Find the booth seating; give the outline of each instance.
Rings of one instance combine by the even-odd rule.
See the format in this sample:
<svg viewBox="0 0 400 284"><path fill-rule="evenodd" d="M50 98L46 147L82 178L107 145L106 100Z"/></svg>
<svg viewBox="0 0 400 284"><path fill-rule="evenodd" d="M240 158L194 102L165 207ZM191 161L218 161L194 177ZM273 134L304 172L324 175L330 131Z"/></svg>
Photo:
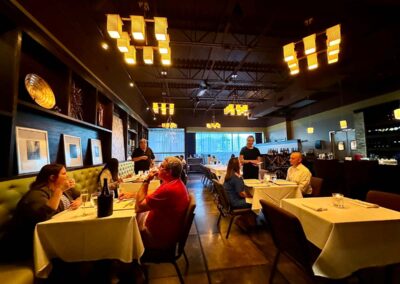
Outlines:
<svg viewBox="0 0 400 284"><path fill-rule="evenodd" d="M120 178L124 178L134 173L134 162L132 161L126 161L124 162L120 162L119 165L119 176Z"/></svg>
<svg viewBox="0 0 400 284"><path fill-rule="evenodd" d="M35 180L36 176L29 177L4 181L0 182L0 247L5 246L1 242L7 228L7 225L12 218L15 209L20 199L29 189L29 185ZM0 283L34 283L34 276L31 263L0 263ZM84 188L91 192L96 191L98 186L97 179L100 172L103 166L93 167L75 170L67 170L68 174L75 179L76 183L75 189L80 190ZM134 164L132 161L128 161L119 163L119 170L123 176L133 172Z"/></svg>

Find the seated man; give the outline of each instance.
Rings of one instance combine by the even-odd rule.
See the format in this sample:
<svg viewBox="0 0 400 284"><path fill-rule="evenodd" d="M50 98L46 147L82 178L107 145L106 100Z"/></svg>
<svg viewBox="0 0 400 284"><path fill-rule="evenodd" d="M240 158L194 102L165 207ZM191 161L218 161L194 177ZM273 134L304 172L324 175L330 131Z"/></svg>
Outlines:
<svg viewBox="0 0 400 284"><path fill-rule="evenodd" d="M302 154L299 152L292 152L290 157L290 161L291 167L289 167L286 180L294 182L296 182L303 195L308 195L312 193L312 189L310 185L311 175L311 173L308 168L305 167L302 163Z"/></svg>
<svg viewBox="0 0 400 284"><path fill-rule="evenodd" d="M165 248L169 247L177 242L189 203L189 197L187 189L180 178L182 170L182 164L179 158L173 157L167 157L160 166L158 172L150 172L148 176L137 193L135 209L138 214L139 229L140 229L145 248ZM156 175L162 180L162 184L152 194L148 195L148 187L150 182ZM126 198L133 197L132 194L124 193L119 198Z"/></svg>

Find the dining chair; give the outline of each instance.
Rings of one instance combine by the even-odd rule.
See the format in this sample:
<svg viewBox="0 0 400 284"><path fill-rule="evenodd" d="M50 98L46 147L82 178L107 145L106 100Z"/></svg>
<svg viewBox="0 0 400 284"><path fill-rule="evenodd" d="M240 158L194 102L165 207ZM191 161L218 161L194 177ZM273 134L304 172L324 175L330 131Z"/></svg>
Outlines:
<svg viewBox="0 0 400 284"><path fill-rule="evenodd" d="M251 208L239 209L234 209L231 205L227 194L225 189L221 183L220 184L218 180L214 179L213 180L214 190L216 191L218 199L217 207L220 213L217 222L218 229L220 228L219 226L222 216L227 217L229 216L230 218L228 229L226 235L226 239L228 239L233 222L235 218L241 215L251 214L252 213Z"/></svg>
<svg viewBox="0 0 400 284"><path fill-rule="evenodd" d="M324 180L321 178L315 177L311 177L310 183L312 190L312 194L311 192L310 197L320 197L321 195L321 190L323 183Z"/></svg>
<svg viewBox="0 0 400 284"><path fill-rule="evenodd" d="M183 255L185 259L186 265L188 265L188 259L184 249L186 244L187 239L193 222L195 214L194 212L196 207L195 198L192 192L189 196L189 204L186 213L182 228L178 240L176 244L168 248L158 249L151 249L145 248L145 251L143 255L140 259L140 263L169 263L173 264L175 268L180 281L180 283L184 283L183 277L179 268L176 261ZM146 272L146 283L148 283L148 276Z"/></svg>
<svg viewBox="0 0 400 284"><path fill-rule="evenodd" d="M386 208L398 211L400 211L400 194L397 194L380 191L376 191L370 190L372 191L368 191L366 199L367 202L374 203Z"/></svg>
<svg viewBox="0 0 400 284"><path fill-rule="evenodd" d="M297 217L290 213L280 208L274 204L266 200L260 200L262 207L262 211L269 226L274 244L277 249L276 255L274 259L269 281L269 283L272 283L281 253L291 260L300 268L304 271L310 282L314 282L315 277L312 270L312 265L318 256L320 251L310 243L307 240L301 224Z"/></svg>

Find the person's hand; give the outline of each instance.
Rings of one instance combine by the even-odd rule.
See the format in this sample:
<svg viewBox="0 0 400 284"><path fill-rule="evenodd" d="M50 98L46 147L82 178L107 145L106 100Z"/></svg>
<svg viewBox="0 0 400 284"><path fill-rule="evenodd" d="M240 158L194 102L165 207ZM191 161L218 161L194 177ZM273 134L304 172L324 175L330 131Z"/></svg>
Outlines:
<svg viewBox="0 0 400 284"><path fill-rule="evenodd" d="M135 196L135 194L127 192L121 192L119 195L118 199L121 200L132 198L136 197Z"/></svg>
<svg viewBox="0 0 400 284"><path fill-rule="evenodd" d="M82 203L82 202L81 198L79 198L75 199L75 200L71 202L70 207L71 209L76 210Z"/></svg>
<svg viewBox="0 0 400 284"><path fill-rule="evenodd" d="M154 177L158 175L158 170L156 169L152 169L154 170L149 171L149 173L146 179L149 181L151 181Z"/></svg>
<svg viewBox="0 0 400 284"><path fill-rule="evenodd" d="M148 160L148 156L144 155L140 157L142 158L140 159L144 160Z"/></svg>

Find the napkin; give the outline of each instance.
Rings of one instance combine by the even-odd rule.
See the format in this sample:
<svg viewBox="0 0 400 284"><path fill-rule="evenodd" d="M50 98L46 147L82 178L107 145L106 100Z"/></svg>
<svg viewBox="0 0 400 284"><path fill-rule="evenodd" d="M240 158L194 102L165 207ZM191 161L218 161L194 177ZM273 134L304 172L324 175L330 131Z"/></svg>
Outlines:
<svg viewBox="0 0 400 284"><path fill-rule="evenodd" d="M303 204L305 203L301 204L306 207L315 211L327 211L327 208L318 206L317 205L307 204Z"/></svg>
<svg viewBox="0 0 400 284"><path fill-rule="evenodd" d="M350 199L352 200L348 200L349 202L362 207L369 208L379 208L379 205L363 201L354 199Z"/></svg>

